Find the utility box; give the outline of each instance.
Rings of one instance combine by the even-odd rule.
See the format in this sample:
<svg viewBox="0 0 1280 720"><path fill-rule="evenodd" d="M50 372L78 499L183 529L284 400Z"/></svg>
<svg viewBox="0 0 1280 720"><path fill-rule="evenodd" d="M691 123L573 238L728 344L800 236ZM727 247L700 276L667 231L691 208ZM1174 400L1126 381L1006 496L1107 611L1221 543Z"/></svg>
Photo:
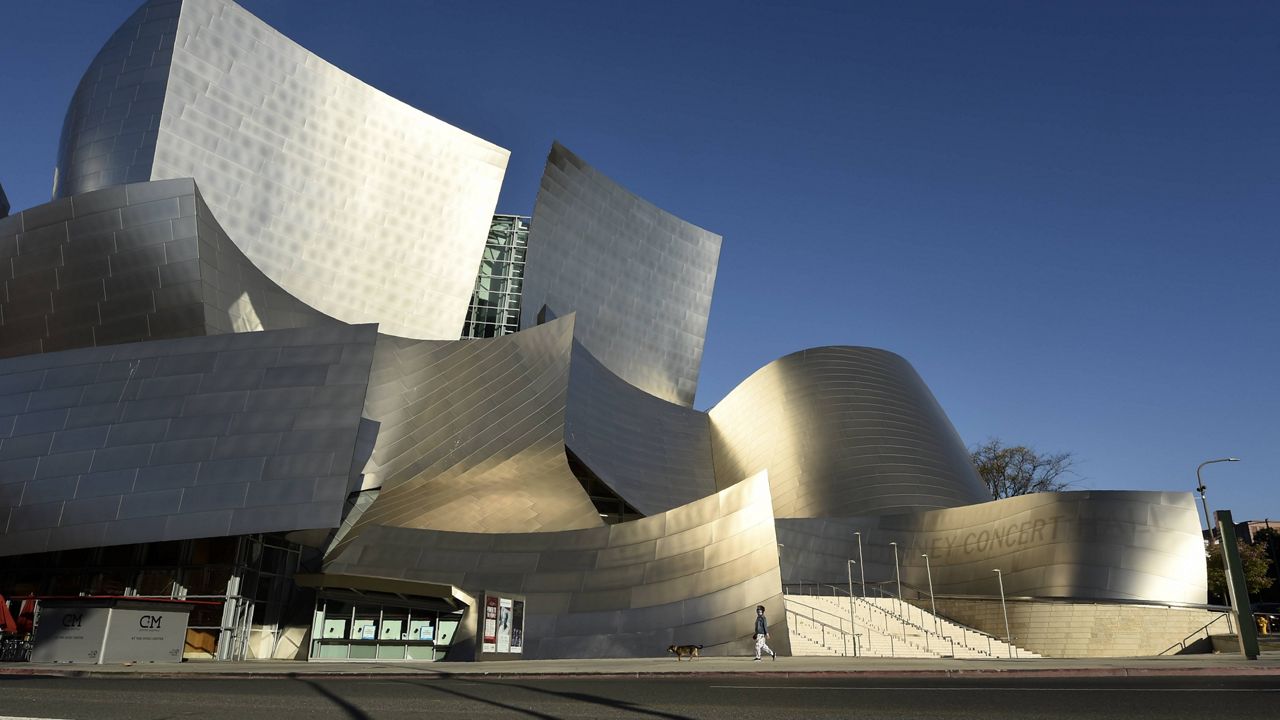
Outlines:
<svg viewBox="0 0 1280 720"><path fill-rule="evenodd" d="M150 600L75 598L63 600L41 600L36 623L31 662L104 664L126 662L181 662L189 615L193 606L188 603Z"/></svg>

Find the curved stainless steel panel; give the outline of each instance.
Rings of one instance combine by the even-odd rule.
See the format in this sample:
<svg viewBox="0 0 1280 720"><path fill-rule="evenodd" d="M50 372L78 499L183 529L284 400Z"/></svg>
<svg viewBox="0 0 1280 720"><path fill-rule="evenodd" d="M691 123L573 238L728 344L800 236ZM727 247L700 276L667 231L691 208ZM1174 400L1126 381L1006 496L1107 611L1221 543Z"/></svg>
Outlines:
<svg viewBox="0 0 1280 720"><path fill-rule="evenodd" d="M364 84L295 44L229 0L153 0L131 17L90 66L68 112L60 153L58 195L66 196L130 180L194 177L231 238L266 275L305 303L347 323L378 322L385 333L416 338L453 339L459 337L509 152L427 115Z"/></svg>
<svg viewBox="0 0 1280 720"><path fill-rule="evenodd" d="M0 556L62 549L337 526L351 484L349 474L377 329L367 325L310 328L176 339L32 355L0 361L0 507Z"/></svg>
<svg viewBox="0 0 1280 720"><path fill-rule="evenodd" d="M526 596L525 657L534 658L651 656L662 654L670 643L702 643L705 655L746 655L756 606L764 604L773 623L772 648L789 655L768 480L761 474L694 503L658 515L608 527L553 533L519 534L455 533L376 526L328 557L323 570L328 574L392 577L451 584L477 596L484 591L520 593Z"/></svg>
<svg viewBox="0 0 1280 720"><path fill-rule="evenodd" d="M716 493L715 477L711 455L710 428L706 414L659 399L623 381L607 369L580 344L574 343L565 428L565 444L611 489L645 516L663 512Z"/></svg>
<svg viewBox="0 0 1280 720"><path fill-rule="evenodd" d="M63 198L115 185L152 180L152 165L182 0L153 0L143 4L112 34L87 69L73 95L65 116L60 138L55 175L54 198Z"/></svg>
<svg viewBox="0 0 1280 720"><path fill-rule="evenodd" d="M758 370L709 411L717 478L722 484L767 468L772 484L777 517L833 517L897 512L980 503L991 498L972 465L963 443L923 380L901 356L882 350L854 347L820 347L788 355Z"/></svg>
<svg viewBox="0 0 1280 720"><path fill-rule="evenodd" d="M47 203L0 221L0 283L0 357L167 338L336 323L290 296L262 274L226 236L190 178L115 186Z"/></svg>
<svg viewBox="0 0 1280 720"><path fill-rule="evenodd" d="M671 215L627 191L557 143L551 149L533 214L523 289L521 327L536 325L539 309L546 305L556 316L577 312L577 337L590 352L623 380L653 395L687 407L693 405L722 238Z"/></svg>
<svg viewBox="0 0 1280 720"><path fill-rule="evenodd" d="M992 569L1001 568L1006 595L1013 596L1190 603L1205 603L1207 594L1203 539L1192 494L1128 491L1084 491L1058 493L1040 493L964 507L888 516L778 520L778 540L785 545L782 562L785 582L818 581L844 586L847 580L846 561L858 558L854 530L861 532L867 582L893 582L894 568L892 541L897 541L902 582L927 589L928 577L921 553L928 553L936 593L996 596L999 588ZM853 572L855 586L861 577L856 566Z"/></svg>
<svg viewBox="0 0 1280 720"><path fill-rule="evenodd" d="M358 520L347 541L374 525L477 532L520 532L562 530L601 526L599 514L569 468L564 450L564 419L574 324L572 315L530 330L493 339L439 342L379 336L365 415L382 426L366 474L366 487L382 487L378 498Z"/></svg>

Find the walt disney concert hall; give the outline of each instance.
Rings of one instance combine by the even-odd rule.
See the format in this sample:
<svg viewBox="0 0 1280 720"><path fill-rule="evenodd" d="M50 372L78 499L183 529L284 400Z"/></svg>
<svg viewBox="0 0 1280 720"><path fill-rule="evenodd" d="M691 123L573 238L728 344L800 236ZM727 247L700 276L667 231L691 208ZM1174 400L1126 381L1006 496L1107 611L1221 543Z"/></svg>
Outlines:
<svg viewBox="0 0 1280 720"><path fill-rule="evenodd" d="M1050 493L993 501L945 413L909 362L889 351L848 345L803 349L760 368L707 412L693 409L722 238L653 206L558 143L550 147L532 218L495 213L509 152L390 97L310 53L229 0L148 0L108 38L70 97L58 151L52 201L0 218L0 593L8 598L154 598L189 602L184 657L407 660L661 656L669 644L701 644L706 655L747 655L756 605L765 606L778 653L877 654L886 635L896 656L915 648L945 655L1013 654L1158 654L1210 620L1200 521L1190 494L1116 491ZM1004 602L1014 627L995 621Z"/></svg>

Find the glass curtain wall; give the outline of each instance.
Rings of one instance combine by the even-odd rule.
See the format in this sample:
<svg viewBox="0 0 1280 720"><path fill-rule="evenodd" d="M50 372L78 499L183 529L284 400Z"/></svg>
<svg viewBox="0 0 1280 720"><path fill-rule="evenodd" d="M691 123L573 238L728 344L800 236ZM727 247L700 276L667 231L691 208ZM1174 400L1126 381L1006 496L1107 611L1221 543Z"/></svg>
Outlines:
<svg viewBox="0 0 1280 720"><path fill-rule="evenodd" d="M530 217L510 215L494 215L479 269L475 288L461 335L462 338L491 338L516 332L520 325L522 283L526 257Z"/></svg>

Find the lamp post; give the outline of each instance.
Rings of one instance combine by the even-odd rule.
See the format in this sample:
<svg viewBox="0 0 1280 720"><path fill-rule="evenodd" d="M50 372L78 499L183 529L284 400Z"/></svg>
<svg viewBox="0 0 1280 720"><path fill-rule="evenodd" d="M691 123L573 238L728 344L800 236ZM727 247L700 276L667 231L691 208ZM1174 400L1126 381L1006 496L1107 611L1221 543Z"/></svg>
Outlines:
<svg viewBox="0 0 1280 720"><path fill-rule="evenodd" d="M936 602L931 575L931 568L928 554L922 554L922 557L925 559L931 603L931 608L934 618L935 632L939 632L938 627L938 619L936 609Z"/></svg>
<svg viewBox="0 0 1280 720"><path fill-rule="evenodd" d="M855 642L854 651L856 657L858 653L855 631L854 610L854 597L852 594L852 577L851 570L856 561L848 559L847 564L849 603L850 634L855 636Z"/></svg>
<svg viewBox="0 0 1280 720"><path fill-rule="evenodd" d="M1002 579L1002 571L999 569L992 570L997 574L998 579L1003 612L1006 629L1006 642L1008 646L1009 657L1013 659L1013 647L1011 641L1011 635L1007 613L1007 609Z"/></svg>
<svg viewBox="0 0 1280 720"><path fill-rule="evenodd" d="M889 543L893 548L895 567L895 574L897 586L897 593L899 608L899 614L905 616L902 606L902 594L898 556L898 549L896 541Z"/></svg>
<svg viewBox="0 0 1280 720"><path fill-rule="evenodd" d="M1201 478L1201 469L1206 465L1225 462L1238 462L1239 458L1231 457L1223 458L1206 461L1197 466L1196 472L1198 485L1196 489L1199 493L1205 517L1206 528L1210 535L1211 542L1213 538L1213 526L1207 504L1206 493L1205 495L1206 488Z"/></svg>
<svg viewBox="0 0 1280 720"><path fill-rule="evenodd" d="M860 570L860 580L862 596L866 598L865 579L865 565L863 562L861 535L860 531L854 531L857 540L858 554L858 563Z"/></svg>

